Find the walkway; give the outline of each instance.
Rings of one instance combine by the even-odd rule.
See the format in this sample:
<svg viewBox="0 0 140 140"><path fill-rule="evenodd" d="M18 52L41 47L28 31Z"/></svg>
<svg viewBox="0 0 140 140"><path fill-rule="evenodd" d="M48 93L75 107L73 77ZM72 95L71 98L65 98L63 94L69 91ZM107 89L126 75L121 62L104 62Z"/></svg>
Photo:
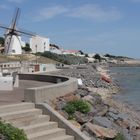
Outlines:
<svg viewBox="0 0 140 140"><path fill-rule="evenodd" d="M43 86L52 84L54 83L43 82L28 80L19 80L19 86L18 88L14 88L14 90L12 91L0 91L0 105L12 104L15 103L22 102L24 99L24 89L29 88Z"/></svg>

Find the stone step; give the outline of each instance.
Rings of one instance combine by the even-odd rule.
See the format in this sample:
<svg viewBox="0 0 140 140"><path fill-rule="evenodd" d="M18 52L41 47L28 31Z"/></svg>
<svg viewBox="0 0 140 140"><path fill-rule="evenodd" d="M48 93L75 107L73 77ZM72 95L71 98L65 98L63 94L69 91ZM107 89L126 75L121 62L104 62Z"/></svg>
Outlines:
<svg viewBox="0 0 140 140"><path fill-rule="evenodd" d="M47 139L50 140L74 140L74 136L66 135L63 136L55 138Z"/></svg>
<svg viewBox="0 0 140 140"><path fill-rule="evenodd" d="M38 109L30 109L26 110L19 111L4 113L0 114L0 118L4 119L3 120L11 122L11 121L20 119L24 118L23 119L26 117L33 116L37 116L41 114L42 112L42 110Z"/></svg>
<svg viewBox="0 0 140 140"><path fill-rule="evenodd" d="M58 123L56 122L46 122L42 123L31 125L30 126L20 127L20 129L23 129L27 135L33 133L40 132L46 130L50 130L56 128L58 128Z"/></svg>
<svg viewBox="0 0 140 140"><path fill-rule="evenodd" d="M52 138L57 137L57 138L62 136L65 135L65 130L63 129L57 128L55 129L47 130L40 132L34 133L36 134L27 135L28 139L31 140L47 140Z"/></svg>
<svg viewBox="0 0 140 140"><path fill-rule="evenodd" d="M19 111L27 109L31 109L35 107L36 106L32 103L27 103L23 102L23 103L12 104L8 105L4 105L0 106L0 113L4 113L8 112Z"/></svg>
<svg viewBox="0 0 140 140"><path fill-rule="evenodd" d="M35 124L46 122L50 121L50 116L46 115L41 115L37 116L30 116L26 117L16 120L12 121L11 123L16 127L20 127L29 126Z"/></svg>

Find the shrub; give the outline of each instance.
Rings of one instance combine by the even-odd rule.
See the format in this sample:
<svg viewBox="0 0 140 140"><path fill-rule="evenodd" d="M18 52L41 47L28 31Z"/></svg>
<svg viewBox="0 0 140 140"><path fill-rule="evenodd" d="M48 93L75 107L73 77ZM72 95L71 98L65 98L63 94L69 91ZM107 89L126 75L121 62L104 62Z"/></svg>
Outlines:
<svg viewBox="0 0 140 140"><path fill-rule="evenodd" d="M12 126L11 124L0 121L0 134L4 135L8 140L28 140L26 135L25 135L24 131L19 129Z"/></svg>
<svg viewBox="0 0 140 140"><path fill-rule="evenodd" d="M75 64L83 64L88 62L88 60L84 57L77 56L68 54L67 55L63 54L58 54L47 51L43 52L45 53L39 53L35 54L38 55L52 59L57 61L68 65Z"/></svg>
<svg viewBox="0 0 140 140"><path fill-rule="evenodd" d="M88 102L81 100L73 100L75 101L68 102L64 108L64 109L68 114L74 116L72 115L76 112L74 111L78 111L85 114L89 112L90 110L90 106Z"/></svg>
<svg viewBox="0 0 140 140"><path fill-rule="evenodd" d="M119 132L114 140L125 140L125 138L123 134L120 133Z"/></svg>

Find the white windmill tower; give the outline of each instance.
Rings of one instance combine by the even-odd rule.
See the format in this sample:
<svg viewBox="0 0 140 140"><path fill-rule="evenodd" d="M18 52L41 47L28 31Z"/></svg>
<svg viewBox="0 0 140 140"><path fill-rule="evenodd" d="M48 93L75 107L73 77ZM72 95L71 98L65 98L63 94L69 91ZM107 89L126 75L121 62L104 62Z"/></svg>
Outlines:
<svg viewBox="0 0 140 140"><path fill-rule="evenodd" d="M18 54L22 54L21 38L20 35L23 34L31 36L35 36L35 34L27 32L20 30L19 31L17 27L17 23L20 13L20 9L18 8L17 7L14 18L13 17L12 22L10 26L11 27L5 27L7 26L0 25L0 27L5 29L7 30L5 34L5 54L11 55L16 54L14 55Z"/></svg>

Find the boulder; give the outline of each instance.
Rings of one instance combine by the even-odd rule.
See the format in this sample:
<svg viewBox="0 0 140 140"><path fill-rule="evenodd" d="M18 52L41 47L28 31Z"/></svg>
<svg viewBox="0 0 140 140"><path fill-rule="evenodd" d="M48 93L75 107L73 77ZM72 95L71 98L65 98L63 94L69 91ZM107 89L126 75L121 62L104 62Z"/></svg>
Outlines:
<svg viewBox="0 0 140 140"><path fill-rule="evenodd" d="M62 101L58 101L54 104L56 105L55 108L56 110L60 110L63 109L66 104L66 102Z"/></svg>
<svg viewBox="0 0 140 140"><path fill-rule="evenodd" d="M64 96L63 98L66 102L75 101L73 100L77 100L80 99L76 96L72 94L68 94Z"/></svg>
<svg viewBox="0 0 140 140"><path fill-rule="evenodd" d="M113 122L111 122L108 118L104 117L99 117L101 116L97 117L94 117L93 119L93 123L99 125L103 127L109 128L113 128Z"/></svg>
<svg viewBox="0 0 140 140"><path fill-rule="evenodd" d="M109 112L111 112L115 114L118 114L118 111L112 107L110 107L109 110Z"/></svg>
<svg viewBox="0 0 140 140"><path fill-rule="evenodd" d="M125 120L124 121L118 120L117 119L116 123L123 128L129 129L130 127L129 121Z"/></svg>
<svg viewBox="0 0 140 140"><path fill-rule="evenodd" d="M122 132L122 133L124 136L126 140L134 140L133 137L132 137L127 129L123 129Z"/></svg>
<svg viewBox="0 0 140 140"><path fill-rule="evenodd" d="M109 128L102 127L98 125L93 124L89 122L90 123L86 123L85 125L85 129L89 131L89 133L91 133L95 135L96 137L104 139L109 138L107 139L112 139L116 137L117 133L117 131Z"/></svg>
<svg viewBox="0 0 140 140"><path fill-rule="evenodd" d="M101 109L100 109L96 115L97 116L105 116L108 111L108 106L104 105L103 105Z"/></svg>
<svg viewBox="0 0 140 140"><path fill-rule="evenodd" d="M92 104L93 100L93 96L89 95L85 96L82 98L82 99L86 101L87 101Z"/></svg>
<svg viewBox="0 0 140 140"><path fill-rule="evenodd" d="M91 121L92 117L82 113L78 111L77 110L74 114L76 121L80 123L81 124L83 124L87 122Z"/></svg>
<svg viewBox="0 0 140 140"><path fill-rule="evenodd" d="M118 116L119 119L122 120L128 120L129 118L128 114L124 113L119 113Z"/></svg>
<svg viewBox="0 0 140 140"><path fill-rule="evenodd" d="M115 121L117 121L119 118L119 116L111 112L109 112L108 115L108 117L110 117Z"/></svg>

